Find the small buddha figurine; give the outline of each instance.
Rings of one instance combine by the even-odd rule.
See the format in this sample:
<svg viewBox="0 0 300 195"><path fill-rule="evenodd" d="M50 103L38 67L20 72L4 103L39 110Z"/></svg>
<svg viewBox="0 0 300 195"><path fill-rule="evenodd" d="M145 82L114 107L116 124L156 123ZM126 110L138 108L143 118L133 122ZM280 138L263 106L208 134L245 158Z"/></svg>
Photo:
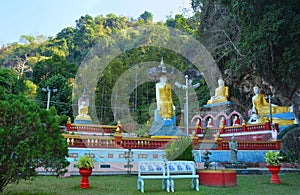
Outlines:
<svg viewBox="0 0 300 195"><path fill-rule="evenodd" d="M234 117L232 126L239 126L240 125L240 121L239 117L235 115Z"/></svg>
<svg viewBox="0 0 300 195"><path fill-rule="evenodd" d="M255 94L252 98L252 112L258 114L256 115L263 116L269 114L270 114L270 104L266 101L265 96L264 94L260 94L260 91L257 85L253 89L254 94ZM287 112L291 112L292 110L292 108L287 106L280 106L273 104L272 105L272 112L273 114Z"/></svg>
<svg viewBox="0 0 300 195"><path fill-rule="evenodd" d="M213 123L212 118L209 118L207 122L207 127L213 127Z"/></svg>
<svg viewBox="0 0 300 195"><path fill-rule="evenodd" d="M215 95L210 98L210 100L208 100L207 104L213 104L223 102L227 102L229 97L229 87L225 86L224 81L221 77L218 81L218 85L219 85L215 90Z"/></svg>
<svg viewBox="0 0 300 195"><path fill-rule="evenodd" d="M273 140L277 140L278 134L277 130L272 126L272 138Z"/></svg>
<svg viewBox="0 0 300 195"><path fill-rule="evenodd" d="M195 129L196 127L196 134L200 134L201 128L201 119L198 118L196 124Z"/></svg>
<svg viewBox="0 0 300 195"><path fill-rule="evenodd" d="M225 127L226 125L226 121L224 117L222 116L219 123L219 127Z"/></svg>

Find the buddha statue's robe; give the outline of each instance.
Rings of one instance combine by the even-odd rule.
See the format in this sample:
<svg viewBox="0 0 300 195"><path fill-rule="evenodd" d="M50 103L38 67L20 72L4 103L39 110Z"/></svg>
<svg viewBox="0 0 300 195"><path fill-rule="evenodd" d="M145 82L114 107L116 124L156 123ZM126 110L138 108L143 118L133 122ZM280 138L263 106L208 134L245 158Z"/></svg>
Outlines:
<svg viewBox="0 0 300 195"><path fill-rule="evenodd" d="M166 83L165 86L159 89L160 95L160 111L159 109L158 113L163 119L171 119L173 117L174 113L172 97L172 90L171 85L170 83Z"/></svg>
<svg viewBox="0 0 300 195"><path fill-rule="evenodd" d="M225 86L220 87L216 88L215 92L215 96L212 96L210 100L208 100L207 104L214 104L223 102L227 102L229 97L229 87Z"/></svg>
<svg viewBox="0 0 300 195"><path fill-rule="evenodd" d="M263 116L269 114L270 114L270 104L266 101L265 96L264 94L257 94L256 97L253 98L253 102L256 112L259 116ZM272 105L272 112L273 114L286 112L290 112L290 108L286 106L282 106Z"/></svg>

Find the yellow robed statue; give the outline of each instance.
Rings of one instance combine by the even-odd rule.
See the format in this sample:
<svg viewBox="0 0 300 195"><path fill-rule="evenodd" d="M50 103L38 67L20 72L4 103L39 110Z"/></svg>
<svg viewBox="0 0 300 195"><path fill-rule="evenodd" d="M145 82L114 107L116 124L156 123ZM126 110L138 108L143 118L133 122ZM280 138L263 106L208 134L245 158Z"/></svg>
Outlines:
<svg viewBox="0 0 300 195"><path fill-rule="evenodd" d="M89 111L89 101L86 90L84 89L82 96L79 98L78 103L78 114L75 119L76 120L84 120L91 121L91 117L88 115Z"/></svg>
<svg viewBox="0 0 300 195"><path fill-rule="evenodd" d="M214 104L223 102L227 102L229 97L229 87L225 86L224 81L221 77L218 81L218 85L219 85L215 90L215 95L210 98L210 100L208 100L207 104Z"/></svg>
<svg viewBox="0 0 300 195"><path fill-rule="evenodd" d="M173 117L174 113L174 105L172 99L172 91L171 84L169 83L167 83L167 77L163 75L160 78L160 82L156 84L156 92L157 104L158 114L164 119L170 119Z"/></svg>
<svg viewBox="0 0 300 195"><path fill-rule="evenodd" d="M259 93L259 89L256 85L253 89L255 95L252 98L252 112L256 113L257 115L261 116L265 115L270 114L270 104L266 101L265 97L267 97L263 94L261 94ZM272 112L273 114L287 112L291 112L290 107L286 106L280 106L273 104L272 105Z"/></svg>
<svg viewBox="0 0 300 195"><path fill-rule="evenodd" d="M252 98L252 113L253 113L249 121L254 120L254 123L263 123L267 120L265 116L270 114L270 104L265 98L267 97L263 94L260 94L260 90L256 85L253 89L254 94L255 94ZM292 105L291 107L285 106L279 106L275 104L271 104L271 108L272 114L276 114L290 112L294 111L293 110ZM277 118L273 115L272 120L273 123L277 123L280 125L290 125L294 123L294 121L293 120L283 119Z"/></svg>

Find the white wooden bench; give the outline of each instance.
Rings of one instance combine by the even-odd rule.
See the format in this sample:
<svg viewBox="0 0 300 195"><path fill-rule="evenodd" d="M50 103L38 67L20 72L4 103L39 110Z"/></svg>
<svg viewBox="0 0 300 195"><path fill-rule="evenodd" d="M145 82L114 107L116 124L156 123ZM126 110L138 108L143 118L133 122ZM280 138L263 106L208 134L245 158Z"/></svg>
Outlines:
<svg viewBox="0 0 300 195"><path fill-rule="evenodd" d="M199 175L196 174L195 165L196 164L192 161L168 161L167 164L167 174L171 183L171 191L174 192L174 179L181 179L185 178L188 179L192 179L192 182L191 187L196 189L196 191L199 191Z"/></svg>
<svg viewBox="0 0 300 195"><path fill-rule="evenodd" d="M143 194L144 190L144 180L162 179L162 188L164 191L165 187L168 193L170 190L169 185L170 187L170 182L169 177L166 172L165 163L164 161L139 161L138 164L138 174L137 189L141 191Z"/></svg>

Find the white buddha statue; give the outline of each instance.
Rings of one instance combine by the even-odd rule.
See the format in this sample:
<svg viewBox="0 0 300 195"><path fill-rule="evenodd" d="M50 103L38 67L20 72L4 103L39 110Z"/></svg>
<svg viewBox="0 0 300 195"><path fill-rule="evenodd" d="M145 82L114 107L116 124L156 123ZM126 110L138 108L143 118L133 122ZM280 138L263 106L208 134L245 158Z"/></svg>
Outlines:
<svg viewBox="0 0 300 195"><path fill-rule="evenodd" d="M84 120L91 121L91 117L88 115L89 109L89 101L85 88L84 90L81 97L79 98L78 103L78 114L75 119L76 120Z"/></svg>

